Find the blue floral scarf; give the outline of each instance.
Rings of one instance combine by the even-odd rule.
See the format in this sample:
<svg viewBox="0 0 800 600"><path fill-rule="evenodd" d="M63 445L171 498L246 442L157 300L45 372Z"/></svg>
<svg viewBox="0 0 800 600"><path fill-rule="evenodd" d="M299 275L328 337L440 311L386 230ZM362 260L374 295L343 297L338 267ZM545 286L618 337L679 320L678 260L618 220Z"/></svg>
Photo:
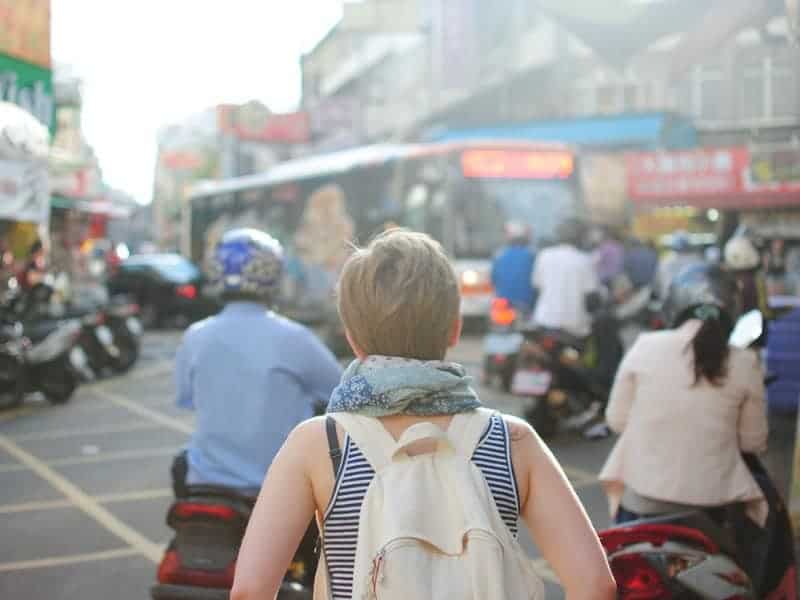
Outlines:
<svg viewBox="0 0 800 600"><path fill-rule="evenodd" d="M440 361L421 361L396 357L370 356L362 360L354 360L345 371L339 384L334 390L327 407L327 412L346 412L375 417L401 414L418 416L449 415L470 411L482 405L470 384L472 380L460 364Z"/></svg>

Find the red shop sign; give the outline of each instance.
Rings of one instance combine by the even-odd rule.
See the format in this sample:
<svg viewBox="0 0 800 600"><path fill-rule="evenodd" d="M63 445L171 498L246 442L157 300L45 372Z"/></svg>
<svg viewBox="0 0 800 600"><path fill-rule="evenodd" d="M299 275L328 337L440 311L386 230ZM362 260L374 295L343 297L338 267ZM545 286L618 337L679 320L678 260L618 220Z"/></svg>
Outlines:
<svg viewBox="0 0 800 600"><path fill-rule="evenodd" d="M634 201L690 199L697 196L723 196L742 192L741 175L748 168L749 158L747 148L720 148L673 152L655 152L627 154L626 161L629 197Z"/></svg>
<svg viewBox="0 0 800 600"><path fill-rule="evenodd" d="M800 180L797 176L800 169L794 162L799 162L796 151L752 151L746 147L706 148L687 151L633 153L626 155L628 197L636 204L674 205L678 203L700 207L745 208L788 206L800 206Z"/></svg>

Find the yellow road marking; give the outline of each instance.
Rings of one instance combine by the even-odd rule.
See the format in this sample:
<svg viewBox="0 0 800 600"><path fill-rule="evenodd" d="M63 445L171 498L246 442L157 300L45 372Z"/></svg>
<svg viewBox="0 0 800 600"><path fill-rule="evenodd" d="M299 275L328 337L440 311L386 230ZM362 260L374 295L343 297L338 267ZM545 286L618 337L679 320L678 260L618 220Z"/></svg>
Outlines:
<svg viewBox="0 0 800 600"><path fill-rule="evenodd" d="M90 553L78 554L65 556L4 563L0 563L0 572L6 572L60 566L89 562L106 560L134 556L140 552L133 548L120 548L120 549Z"/></svg>
<svg viewBox="0 0 800 600"><path fill-rule="evenodd" d="M108 462L118 460L133 460L141 458L146 458L168 456L173 456L181 450L181 446L164 447L114 452L102 452L95 455L90 455L75 457L70 457L46 461L41 461L44 465L57 467Z"/></svg>
<svg viewBox="0 0 800 600"><path fill-rule="evenodd" d="M23 512L28 512L67 508L74 506L69 500L61 499L60 500L38 501L14 504L0 505L0 514L11 514Z"/></svg>
<svg viewBox="0 0 800 600"><path fill-rule="evenodd" d="M91 499L100 504L111 504L135 501L161 499L162 498L171 498L174 492L168 488L157 488L155 489L127 493L109 494L91 496ZM24 512L28 512L70 508L74 507L73 503L66 499L59 499L57 500L35 501L13 504L0 505L0 514L12 514Z"/></svg>
<svg viewBox="0 0 800 600"><path fill-rule="evenodd" d="M144 458L150 458L168 456L173 456L179 452L182 448L181 446L169 446L163 447L113 452L101 452L97 454L60 458L62 459L44 460L40 462L50 467L59 467L110 462L117 460L134 460ZM29 468L23 464L15 463L5 463L0 465L0 473L18 472L27 470Z"/></svg>
<svg viewBox="0 0 800 600"><path fill-rule="evenodd" d="M597 474L577 468L564 465L562 465L563 470L570 480L575 484L582 485L586 485L598 482L598 478Z"/></svg>
<svg viewBox="0 0 800 600"><path fill-rule="evenodd" d="M15 463L4 463L0 465L0 473L18 472L27 470L27 467L21 464Z"/></svg>
<svg viewBox="0 0 800 600"><path fill-rule="evenodd" d="M148 408L115 393L102 389L94 388L96 393L115 405L125 408L134 414L164 426L186 434L192 434L194 430L193 426L184 420L168 416L158 411Z"/></svg>
<svg viewBox="0 0 800 600"><path fill-rule="evenodd" d="M78 487L56 472L42 461L24 450L5 436L0 433L0 448L33 471L40 477L58 490L86 514L107 530L118 537L145 557L155 563L159 563L161 556L161 547L148 539L113 515Z"/></svg>
<svg viewBox="0 0 800 600"><path fill-rule="evenodd" d="M34 412L33 408L29 406L24 406L17 408L13 409L0 413L0 423L12 421L20 417L25 416Z"/></svg>
<svg viewBox="0 0 800 600"><path fill-rule="evenodd" d="M16 435L9 435L9 437L15 441L51 440L72 437L76 437L92 435L104 435L116 433L120 433L133 432L153 429L157 427L156 423L142 421L124 424L104 426L92 428L58 429L47 431L40 431Z"/></svg>

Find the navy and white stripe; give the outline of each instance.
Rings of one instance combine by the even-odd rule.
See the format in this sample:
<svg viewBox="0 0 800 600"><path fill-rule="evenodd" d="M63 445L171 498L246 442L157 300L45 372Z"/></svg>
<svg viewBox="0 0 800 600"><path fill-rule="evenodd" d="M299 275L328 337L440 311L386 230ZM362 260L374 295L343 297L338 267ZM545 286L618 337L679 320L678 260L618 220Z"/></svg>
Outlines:
<svg viewBox="0 0 800 600"><path fill-rule="evenodd" d="M333 600L350 600L352 595L353 577L358 531L359 515L367 489L374 476L374 471L360 450L349 436L345 436L343 455L332 498L324 518L323 547L328 568ZM516 539L518 533L519 498L511 460L508 429L501 416L495 415L472 456L472 461L483 473L503 521Z"/></svg>

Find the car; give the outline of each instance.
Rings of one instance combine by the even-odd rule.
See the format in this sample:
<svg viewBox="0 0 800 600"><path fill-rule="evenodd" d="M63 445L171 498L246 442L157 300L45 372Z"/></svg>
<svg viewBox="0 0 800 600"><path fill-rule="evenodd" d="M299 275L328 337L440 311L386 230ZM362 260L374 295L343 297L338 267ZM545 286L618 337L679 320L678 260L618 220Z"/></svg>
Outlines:
<svg viewBox="0 0 800 600"><path fill-rule="evenodd" d="M216 313L221 306L217 300L203 293L205 279L200 269L188 259L178 254L165 253L157 254L135 255L121 262L117 269L108 279L107 285L110 296L123 295L131 297L139 304L141 321L145 328L153 328L171 324L180 327Z"/></svg>

